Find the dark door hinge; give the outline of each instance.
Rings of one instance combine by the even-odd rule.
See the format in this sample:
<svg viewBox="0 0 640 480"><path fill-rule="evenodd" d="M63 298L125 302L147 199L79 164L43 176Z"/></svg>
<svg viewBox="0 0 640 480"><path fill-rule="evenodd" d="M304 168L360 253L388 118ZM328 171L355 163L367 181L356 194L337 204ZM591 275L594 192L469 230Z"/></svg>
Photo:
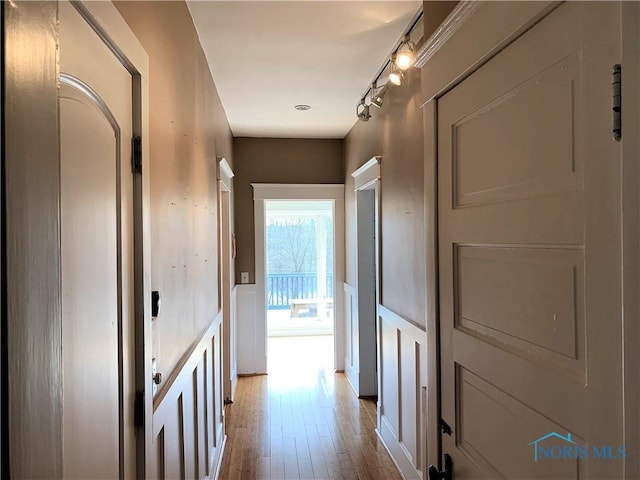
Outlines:
<svg viewBox="0 0 640 480"><path fill-rule="evenodd" d="M438 470L434 465L430 465L428 471L428 480L453 480L453 462L452 458L449 453L444 453L444 470Z"/></svg>
<svg viewBox="0 0 640 480"><path fill-rule="evenodd" d="M442 419L440 421L440 427L442 434L446 434L450 436L452 434L452 430L450 426Z"/></svg>
<svg viewBox="0 0 640 480"><path fill-rule="evenodd" d="M140 136L134 136L132 139L132 172L135 174L142 173L142 141Z"/></svg>
<svg viewBox="0 0 640 480"><path fill-rule="evenodd" d="M144 392L137 392L135 397L134 406L134 426L142 428L145 424L144 417L145 419L145 396Z"/></svg>
<svg viewBox="0 0 640 480"><path fill-rule="evenodd" d="M612 107L613 125L612 132L614 140L619 141L621 140L621 135L622 131L621 126L621 110L622 106L621 95L621 64L617 64L613 66L612 93Z"/></svg>

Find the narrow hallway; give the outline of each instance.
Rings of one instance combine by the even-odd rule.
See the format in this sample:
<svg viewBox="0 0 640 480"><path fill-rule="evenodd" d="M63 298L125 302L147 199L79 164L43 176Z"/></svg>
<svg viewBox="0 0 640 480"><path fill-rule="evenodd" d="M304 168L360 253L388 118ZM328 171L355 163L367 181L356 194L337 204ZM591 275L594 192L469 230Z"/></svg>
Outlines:
<svg viewBox="0 0 640 480"><path fill-rule="evenodd" d="M283 368L271 368L275 364L281 364L284 341L302 342L309 351L323 339L311 340L313 336L270 340L270 351L274 353L269 375L243 377L238 380L235 403L226 407L227 442L220 478L225 480L252 479L395 479L401 478L387 452L375 433L376 418L375 401L358 399L342 373L335 373L327 366L327 362L317 361L313 365L297 356Z"/></svg>

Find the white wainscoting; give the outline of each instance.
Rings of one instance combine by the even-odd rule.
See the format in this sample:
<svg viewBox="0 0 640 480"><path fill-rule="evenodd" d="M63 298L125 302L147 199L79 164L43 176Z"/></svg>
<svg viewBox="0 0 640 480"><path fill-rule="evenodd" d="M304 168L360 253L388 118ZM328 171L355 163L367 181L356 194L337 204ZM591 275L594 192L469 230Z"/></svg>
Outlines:
<svg viewBox="0 0 640 480"><path fill-rule="evenodd" d="M213 322L205 331L173 375L167 380L167 384L154 401L154 409L152 421L153 441L151 448L151 460L148 478L161 479L197 478L201 479L216 478L218 473L225 443L222 379L222 313L219 313Z"/></svg>
<svg viewBox="0 0 640 480"><path fill-rule="evenodd" d="M380 376L381 382L378 399L379 416L378 433L405 479L419 479L426 478L426 389L427 382L426 359L426 332L411 322L401 317L382 305L378 305L378 338L381 343L379 364L381 369Z"/></svg>
<svg viewBox="0 0 640 480"><path fill-rule="evenodd" d="M344 282L345 310L344 314L345 322L345 356L344 360L346 376L355 392L360 397L371 397L377 395L376 338L376 320L374 311L372 317L366 314L361 319L362 313L368 311L360 305L364 297L359 296L356 288ZM374 305L371 309L375 311L375 299L369 298Z"/></svg>
<svg viewBox="0 0 640 480"><path fill-rule="evenodd" d="M231 379L231 394L230 398L232 401L235 397L235 393L237 382L237 376L238 372L237 365L237 310L237 286L234 286L231 291L231 297L230 310L231 320L230 345L231 353L230 357L231 361L230 369Z"/></svg>
<svg viewBox="0 0 640 480"><path fill-rule="evenodd" d="M263 305L259 305L259 299L264 298L264 294L258 296L258 287L254 284L238 284L236 288L236 325L237 373L241 375L266 373L266 335L265 309Z"/></svg>
<svg viewBox="0 0 640 480"><path fill-rule="evenodd" d="M345 315L345 374L356 394L359 395L359 345L358 322L358 313L357 290L351 285L344 283Z"/></svg>

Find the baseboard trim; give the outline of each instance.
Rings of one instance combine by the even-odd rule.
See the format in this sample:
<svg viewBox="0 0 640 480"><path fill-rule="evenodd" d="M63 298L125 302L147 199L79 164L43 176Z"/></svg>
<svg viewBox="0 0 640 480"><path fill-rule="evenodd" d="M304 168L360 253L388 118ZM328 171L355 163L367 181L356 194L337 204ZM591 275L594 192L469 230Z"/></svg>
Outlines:
<svg viewBox="0 0 640 480"><path fill-rule="evenodd" d="M375 431L375 432L378 438L381 442L391 459L398 472L404 480L406 480L406 478L393 455L380 431L377 427Z"/></svg>
<svg viewBox="0 0 640 480"><path fill-rule="evenodd" d="M226 434L222 434L222 444L218 456L213 458L212 464L209 471L214 473L213 477L207 477L207 480L211 479L218 480L220 473L222 465L223 458L225 453L227 438Z"/></svg>
<svg viewBox="0 0 640 480"><path fill-rule="evenodd" d="M411 460L407 455L407 450L398 439L392 427L383 414L379 427L376 431L378 434L403 478L406 480L422 480L422 474L416 469Z"/></svg>

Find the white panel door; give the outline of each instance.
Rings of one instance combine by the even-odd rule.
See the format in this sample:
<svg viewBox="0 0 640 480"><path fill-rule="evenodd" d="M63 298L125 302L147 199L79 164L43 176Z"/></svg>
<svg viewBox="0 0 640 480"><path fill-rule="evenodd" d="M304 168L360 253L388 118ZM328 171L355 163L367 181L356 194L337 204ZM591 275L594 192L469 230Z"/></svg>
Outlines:
<svg viewBox="0 0 640 480"><path fill-rule="evenodd" d="M438 101L438 153L440 308L441 320L442 416L453 432L442 437L442 450L453 457L455 479L485 478L536 479L621 478L623 462L621 347L621 274L620 145L611 137L612 66L620 62L620 4L612 2L568 2L562 4Z"/></svg>
<svg viewBox="0 0 640 480"><path fill-rule="evenodd" d="M63 313L63 468L65 478L133 478L135 451L132 415L133 399L132 329L133 325L133 219L131 157L132 113L132 77L71 4L61 1L59 10L60 28L60 84L61 226Z"/></svg>

